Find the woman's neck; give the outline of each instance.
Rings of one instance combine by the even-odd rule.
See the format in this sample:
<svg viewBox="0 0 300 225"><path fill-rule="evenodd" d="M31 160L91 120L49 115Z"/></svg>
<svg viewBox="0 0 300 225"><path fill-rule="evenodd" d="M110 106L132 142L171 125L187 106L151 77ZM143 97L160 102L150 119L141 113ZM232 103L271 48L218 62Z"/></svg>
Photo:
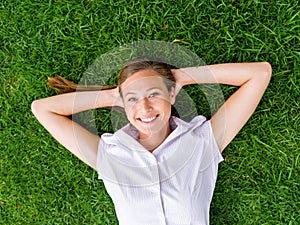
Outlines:
<svg viewBox="0 0 300 225"><path fill-rule="evenodd" d="M156 132L155 134L147 135L143 134L141 135L140 133L139 143L146 149L150 152L152 153L159 145L163 143L164 140L168 137L171 132L170 126L169 125L165 127L167 128L161 130L160 132Z"/></svg>

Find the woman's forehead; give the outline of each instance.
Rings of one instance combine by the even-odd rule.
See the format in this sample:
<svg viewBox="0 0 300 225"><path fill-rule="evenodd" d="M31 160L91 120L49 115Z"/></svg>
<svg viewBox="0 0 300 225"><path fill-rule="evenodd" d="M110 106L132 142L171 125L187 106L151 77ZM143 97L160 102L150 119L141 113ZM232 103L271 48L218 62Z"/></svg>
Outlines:
<svg viewBox="0 0 300 225"><path fill-rule="evenodd" d="M166 88L165 83L164 85L163 79L158 73L152 70L144 70L136 73L131 76L125 80L121 86L122 86L122 91L124 95L126 91L127 92L132 91L137 91L144 90L157 87L157 88L164 89Z"/></svg>

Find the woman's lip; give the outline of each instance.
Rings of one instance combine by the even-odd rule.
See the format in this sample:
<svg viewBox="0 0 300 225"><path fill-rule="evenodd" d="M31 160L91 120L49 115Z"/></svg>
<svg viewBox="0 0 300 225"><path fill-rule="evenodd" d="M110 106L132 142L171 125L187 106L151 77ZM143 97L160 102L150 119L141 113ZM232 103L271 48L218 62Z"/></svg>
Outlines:
<svg viewBox="0 0 300 225"><path fill-rule="evenodd" d="M150 116L144 117L137 118L138 120L145 123L149 123L155 120L159 115L159 114L149 117Z"/></svg>

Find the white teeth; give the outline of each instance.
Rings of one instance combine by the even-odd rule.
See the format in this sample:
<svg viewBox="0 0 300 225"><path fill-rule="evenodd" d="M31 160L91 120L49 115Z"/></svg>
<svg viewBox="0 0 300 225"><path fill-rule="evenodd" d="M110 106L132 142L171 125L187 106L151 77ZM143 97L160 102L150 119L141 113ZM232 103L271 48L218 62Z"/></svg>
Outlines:
<svg viewBox="0 0 300 225"><path fill-rule="evenodd" d="M151 122L152 121L157 117L155 116L148 118L140 118L142 122Z"/></svg>

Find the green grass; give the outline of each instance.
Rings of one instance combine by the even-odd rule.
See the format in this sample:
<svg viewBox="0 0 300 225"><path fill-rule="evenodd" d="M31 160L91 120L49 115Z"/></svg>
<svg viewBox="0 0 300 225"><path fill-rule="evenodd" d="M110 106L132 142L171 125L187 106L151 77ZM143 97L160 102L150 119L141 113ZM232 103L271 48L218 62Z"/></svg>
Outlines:
<svg viewBox="0 0 300 225"><path fill-rule="evenodd" d="M171 42L176 39L185 41L177 43L196 53L208 64L228 62L269 61L273 68L272 80L258 108L247 124L224 152L225 162L220 164L219 175L211 208L211 224L282 224L297 225L300 220L300 185L299 164L300 158L299 75L299 37L300 25L298 1L259 1L228 0L218 1L145 1L99 1L95 0L71 1L64 0L51 1L9 0L0 2L0 125L1 129L0 146L0 224L117 224L113 205L104 188L102 181L97 179L97 174L73 156L55 141L35 119L30 110L32 100L56 94L45 86L46 78L58 74L78 82L80 77L96 58L116 47L139 40L157 40ZM226 97L235 89L224 86L222 88ZM197 91L192 88L187 89L195 99Z"/></svg>

